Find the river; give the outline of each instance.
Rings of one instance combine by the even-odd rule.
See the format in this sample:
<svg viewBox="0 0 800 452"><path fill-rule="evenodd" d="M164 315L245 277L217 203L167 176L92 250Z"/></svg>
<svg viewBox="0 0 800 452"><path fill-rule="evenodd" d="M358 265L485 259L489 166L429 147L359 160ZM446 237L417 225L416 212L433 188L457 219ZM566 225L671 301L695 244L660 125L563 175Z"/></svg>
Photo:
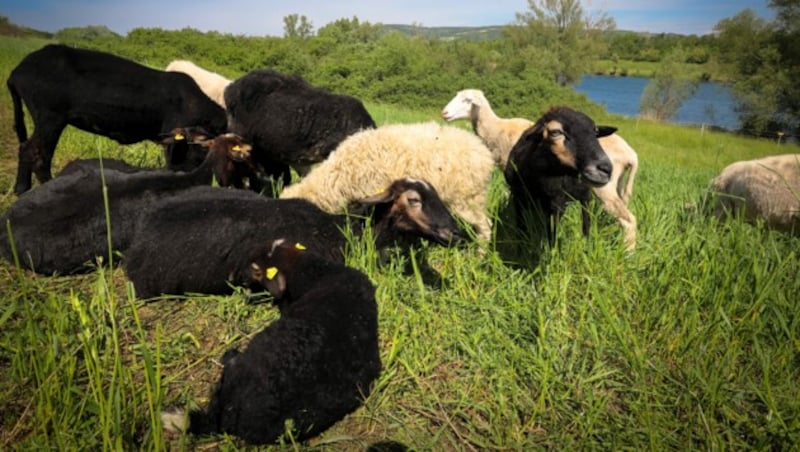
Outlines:
<svg viewBox="0 0 800 452"><path fill-rule="evenodd" d="M705 125L717 126L729 130L738 130L740 122L734 110L735 103L729 88L723 84L716 82L701 82L692 96L685 101L671 122L682 124ZM611 113L634 117L639 116L639 106L641 94L650 79L641 77L623 77L596 75L586 75L574 89L578 92L586 94L589 99L605 106L607 111Z"/></svg>

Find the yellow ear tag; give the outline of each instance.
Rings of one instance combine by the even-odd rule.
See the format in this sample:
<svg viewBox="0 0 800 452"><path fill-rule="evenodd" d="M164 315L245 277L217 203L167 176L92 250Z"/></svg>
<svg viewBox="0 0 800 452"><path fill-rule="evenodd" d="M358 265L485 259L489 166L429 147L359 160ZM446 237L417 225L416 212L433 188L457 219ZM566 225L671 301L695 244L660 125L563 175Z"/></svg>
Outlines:
<svg viewBox="0 0 800 452"><path fill-rule="evenodd" d="M306 247L303 245L299 243L296 243L295 246L296 249L301 251L306 250Z"/></svg>
<svg viewBox="0 0 800 452"><path fill-rule="evenodd" d="M176 134L174 137L175 140L183 140L185 138L184 135L180 134Z"/></svg>
<svg viewBox="0 0 800 452"><path fill-rule="evenodd" d="M279 270L275 267L270 267L266 269L265 274L268 280L272 280L277 274Z"/></svg>
<svg viewBox="0 0 800 452"><path fill-rule="evenodd" d="M234 145L232 148L233 151L241 151L241 149L242 149L240 145Z"/></svg>

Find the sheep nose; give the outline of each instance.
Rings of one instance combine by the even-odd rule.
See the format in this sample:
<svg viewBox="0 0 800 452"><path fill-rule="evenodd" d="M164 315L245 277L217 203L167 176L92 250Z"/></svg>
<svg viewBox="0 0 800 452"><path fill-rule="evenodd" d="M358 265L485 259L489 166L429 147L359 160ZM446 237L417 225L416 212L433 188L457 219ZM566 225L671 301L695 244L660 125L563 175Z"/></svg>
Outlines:
<svg viewBox="0 0 800 452"><path fill-rule="evenodd" d="M597 186L605 185L610 179L611 173L613 168L611 162L607 159L588 166L583 170L581 176L590 183Z"/></svg>
<svg viewBox="0 0 800 452"><path fill-rule="evenodd" d="M611 175L613 170L613 166L610 160L604 160L604 161L598 164L597 167L600 172L605 174L609 179Z"/></svg>

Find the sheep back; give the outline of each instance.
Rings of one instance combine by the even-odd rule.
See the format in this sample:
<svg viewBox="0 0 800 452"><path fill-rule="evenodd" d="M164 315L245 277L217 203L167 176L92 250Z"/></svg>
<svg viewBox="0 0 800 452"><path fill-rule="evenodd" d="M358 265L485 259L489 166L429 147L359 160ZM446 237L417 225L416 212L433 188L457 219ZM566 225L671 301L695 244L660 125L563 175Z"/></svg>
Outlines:
<svg viewBox="0 0 800 452"><path fill-rule="evenodd" d="M710 190L716 192L715 201L713 205L714 213L717 217L722 217L730 213L742 212L747 222L755 222L762 218L770 228L800 235L800 154L784 154L753 160L736 162L726 167L711 183Z"/></svg>
<svg viewBox="0 0 800 452"><path fill-rule="evenodd" d="M245 271L253 253L280 237L303 242L331 260L343 261L343 251L346 241L340 230L346 226L346 217L328 215L306 200L277 200L264 197L250 191L217 189L210 187L197 187L184 192L179 196L154 205L143 218L123 262L127 276L132 281L138 297L147 298L165 294L181 294L188 292L214 294L232 293L232 285L241 285L243 281L240 272ZM187 257L186 250L192 250L191 258Z"/></svg>
<svg viewBox="0 0 800 452"><path fill-rule="evenodd" d="M360 100L350 96L331 93L311 85L299 77L286 75L270 70L255 70L236 80L226 89L225 94L230 131L239 134L252 143L258 154L284 164L295 165L308 165L322 161L347 136L360 130L375 127L375 123Z"/></svg>
<svg viewBox="0 0 800 452"><path fill-rule="evenodd" d="M488 189L494 164L491 154L479 137L463 129L429 122L427 123L386 125L376 129L362 131L345 139L327 159L315 168L301 181L284 189L281 198L306 198L328 212L341 212L350 201L370 196L380 191L394 180L405 177L424 179L435 187L443 201L454 214L476 227L479 237L489 239L491 228L486 212Z"/></svg>

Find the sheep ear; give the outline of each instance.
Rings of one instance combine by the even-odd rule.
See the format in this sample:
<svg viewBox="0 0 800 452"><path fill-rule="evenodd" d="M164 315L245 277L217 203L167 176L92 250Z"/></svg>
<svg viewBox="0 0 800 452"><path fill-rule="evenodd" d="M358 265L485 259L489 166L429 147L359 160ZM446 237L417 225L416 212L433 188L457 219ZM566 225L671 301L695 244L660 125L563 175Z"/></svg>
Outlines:
<svg viewBox="0 0 800 452"><path fill-rule="evenodd" d="M247 144L241 144L235 143L228 146L228 155L231 160L241 162L249 162L251 154L252 147Z"/></svg>
<svg viewBox="0 0 800 452"><path fill-rule="evenodd" d="M286 279L283 273L275 267L268 267L265 271L266 278L264 282L265 287L274 298L278 299L282 297L286 289Z"/></svg>
<svg viewBox="0 0 800 452"><path fill-rule="evenodd" d="M185 139L185 136L179 133L174 132L164 132L159 134L159 143L163 145L171 145L178 141Z"/></svg>
<svg viewBox="0 0 800 452"><path fill-rule="evenodd" d="M385 203L390 202L395 199L395 194L391 189L387 189L368 197L360 199L355 202L361 205L372 205L381 204Z"/></svg>
<svg viewBox="0 0 800 452"><path fill-rule="evenodd" d="M616 127L610 126L598 125L596 128L596 135L598 138L608 136L614 133L618 130Z"/></svg>
<svg viewBox="0 0 800 452"><path fill-rule="evenodd" d="M543 140L544 126L541 122L537 122L532 126L525 130L522 135L518 141L530 141L539 142Z"/></svg>

